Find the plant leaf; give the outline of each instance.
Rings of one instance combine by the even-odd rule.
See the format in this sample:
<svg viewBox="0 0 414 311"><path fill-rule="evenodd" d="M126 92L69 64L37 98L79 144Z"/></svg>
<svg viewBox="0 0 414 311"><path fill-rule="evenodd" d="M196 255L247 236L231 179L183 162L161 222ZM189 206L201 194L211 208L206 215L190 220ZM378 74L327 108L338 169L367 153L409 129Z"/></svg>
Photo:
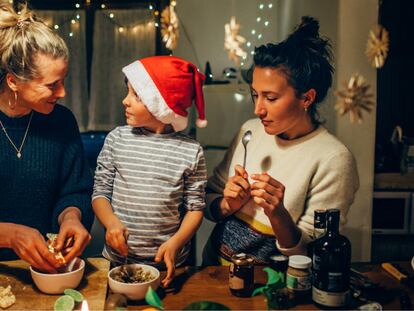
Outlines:
<svg viewBox="0 0 414 311"><path fill-rule="evenodd" d="M266 286L260 287L255 289L252 294L252 297L257 295L259 294L263 294L268 287L267 284Z"/></svg>
<svg viewBox="0 0 414 311"><path fill-rule="evenodd" d="M275 284L281 281L283 281L283 274L282 272L278 272L268 267L267 267L263 269L267 274L267 281L266 285L270 285Z"/></svg>
<svg viewBox="0 0 414 311"><path fill-rule="evenodd" d="M161 310L164 310L164 308L163 304L161 300L157 294L152 288L153 287L149 286L147 292L145 296L145 300L148 304Z"/></svg>
<svg viewBox="0 0 414 311"><path fill-rule="evenodd" d="M210 301L196 301L198 302L194 302L185 307L183 310L230 310L228 307L222 304Z"/></svg>

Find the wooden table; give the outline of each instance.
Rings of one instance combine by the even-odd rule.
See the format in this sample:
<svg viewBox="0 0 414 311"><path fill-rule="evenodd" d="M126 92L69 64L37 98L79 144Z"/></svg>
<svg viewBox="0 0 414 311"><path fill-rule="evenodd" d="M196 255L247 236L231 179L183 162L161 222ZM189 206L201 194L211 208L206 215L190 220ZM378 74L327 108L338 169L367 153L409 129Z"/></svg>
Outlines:
<svg viewBox="0 0 414 311"><path fill-rule="evenodd" d="M10 284L16 299L16 303L6 310L52 310L56 299L62 295L48 295L40 292L33 283L27 263L21 260L11 261L0 262L0 286L6 287ZM107 275L109 268L109 261L99 258L91 258L86 260L86 267L83 279L77 289L84 295L88 303L90 310L103 310L107 291Z"/></svg>
<svg viewBox="0 0 414 311"><path fill-rule="evenodd" d="M203 268L188 267L178 269L176 273L177 276L173 284L173 289L158 289L157 291L162 299L164 306L167 310L181 310L190 303L197 301L213 301L223 304L233 310L267 310L265 298L261 295L247 298L241 298L234 296L229 292L228 283L228 267L219 266L215 267L211 266ZM412 303L414 304L414 290L402 285L377 265L361 264L363 265L356 265L359 270L363 270L365 274L374 282L378 282L384 292L393 299L382 304L384 310L397 310L401 309L398 297L399 291L404 290L409 294ZM263 267L255 267L255 282L264 285L266 280L266 273L263 272ZM318 308L310 301L296 305L292 305L290 309L309 310L318 310ZM129 302L128 310L139 310L148 307L143 300L140 302ZM361 304L354 300L355 307ZM401 264L408 269L408 263Z"/></svg>
<svg viewBox="0 0 414 311"><path fill-rule="evenodd" d="M194 267L177 268L176 277L171 287L165 290L161 288L157 290L167 310L181 310L190 303L197 301L214 301L225 305L233 310L266 310L266 303L262 295L246 298L239 298L234 296L229 292L228 283L228 267L216 266L202 268ZM31 279L27 264L22 261L13 261L11 262L0 262L0 286L6 286L10 284L17 299L16 303L7 310L53 310L53 304L60 295L45 295L38 291ZM110 265L106 259L87 259L87 265L84 278L79 288L88 301L90 310L103 310L107 291L107 273ZM384 290L384 296L389 295L392 299L382 304L384 310L393 310L401 308L398 298L398 291L405 290L411 296L411 301L414 305L414 290L402 285L377 265L362 264L354 265L357 269L364 272L371 280L380 284ZM255 267L255 281L259 284L264 284L266 280L266 274L262 271L263 267ZM128 310L140 310L147 307L145 301L129 301ZM316 306L310 302L292 306L292 309L317 310ZM408 263L401 264L408 270Z"/></svg>

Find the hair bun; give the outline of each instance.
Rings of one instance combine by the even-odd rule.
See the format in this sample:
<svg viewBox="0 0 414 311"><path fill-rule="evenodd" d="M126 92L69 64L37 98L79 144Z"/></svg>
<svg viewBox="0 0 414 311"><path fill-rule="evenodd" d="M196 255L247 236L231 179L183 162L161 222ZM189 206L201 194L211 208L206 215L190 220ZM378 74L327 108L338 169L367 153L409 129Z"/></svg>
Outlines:
<svg viewBox="0 0 414 311"><path fill-rule="evenodd" d="M294 37L302 39L306 39L319 38L319 22L315 19L313 17L307 16L303 16L301 22L293 33L292 33L290 37Z"/></svg>

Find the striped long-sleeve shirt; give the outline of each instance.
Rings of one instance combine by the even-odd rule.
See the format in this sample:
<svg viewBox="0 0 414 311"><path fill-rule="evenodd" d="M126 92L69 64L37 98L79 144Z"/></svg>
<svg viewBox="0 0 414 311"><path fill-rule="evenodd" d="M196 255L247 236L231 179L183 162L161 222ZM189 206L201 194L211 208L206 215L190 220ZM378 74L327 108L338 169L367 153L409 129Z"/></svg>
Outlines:
<svg viewBox="0 0 414 311"><path fill-rule="evenodd" d="M129 252L128 258L132 261L154 264L154 258L160 245L172 237L178 230L185 211L191 211L202 210L205 206L206 166L202 148L198 142L179 132L164 134L157 134L149 132L142 128L133 128L129 126L122 126L115 129L108 134L103 147L99 155L95 175L94 191L92 199L103 197L109 200L115 214L128 229L130 235L128 240ZM108 259L114 262L123 262L123 258L106 244L102 254ZM178 266L184 262L189 252L189 244L179 252L176 262Z"/></svg>

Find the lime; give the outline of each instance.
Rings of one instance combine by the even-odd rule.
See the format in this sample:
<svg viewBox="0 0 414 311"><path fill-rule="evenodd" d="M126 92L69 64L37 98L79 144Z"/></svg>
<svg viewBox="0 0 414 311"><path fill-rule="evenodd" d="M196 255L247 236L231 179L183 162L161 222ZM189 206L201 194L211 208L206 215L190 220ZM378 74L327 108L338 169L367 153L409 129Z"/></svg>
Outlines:
<svg viewBox="0 0 414 311"><path fill-rule="evenodd" d="M72 297L75 302L82 302L84 299L83 295L78 291L74 289L65 289L64 292L64 294L69 296Z"/></svg>
<svg viewBox="0 0 414 311"><path fill-rule="evenodd" d="M74 300L71 296L65 295L60 297L55 301L54 307L54 311L72 311L74 307L75 303Z"/></svg>

